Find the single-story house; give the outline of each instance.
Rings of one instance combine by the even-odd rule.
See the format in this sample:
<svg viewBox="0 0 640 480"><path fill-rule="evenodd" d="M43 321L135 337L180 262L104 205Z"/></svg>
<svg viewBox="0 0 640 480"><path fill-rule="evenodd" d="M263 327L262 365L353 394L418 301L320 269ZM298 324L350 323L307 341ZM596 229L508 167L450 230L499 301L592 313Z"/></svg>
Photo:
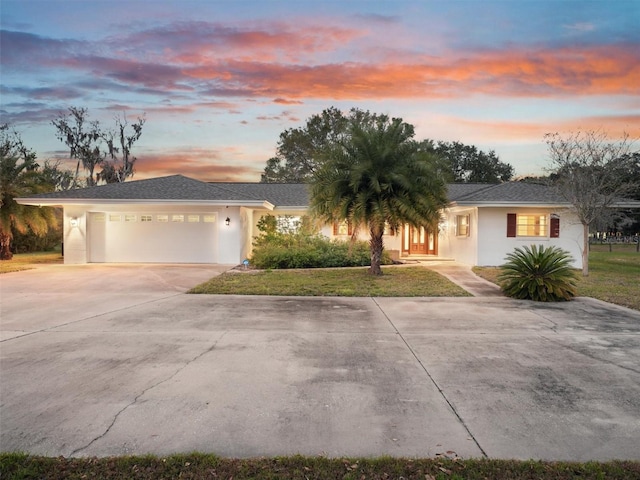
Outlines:
<svg viewBox="0 0 640 480"><path fill-rule="evenodd" d="M261 217L268 214L283 218L300 217L306 213L309 203L307 186L303 184L209 183L178 175L43 194L17 200L22 204L63 207L64 262L69 264L137 262L156 263L206 263L239 264L251 254L253 238L259 234L257 224ZM452 184L448 186L449 205L442 213L442 219L437 229L415 228L408 225L384 235L385 248L401 259L424 256L448 258L470 265L498 265L504 263L505 255L519 246L534 244L555 245L571 252L577 268L581 266L582 226L570 210L570 205L551 188L528 183L510 182L501 184ZM325 225L321 232L329 238L351 238L350 225Z"/></svg>

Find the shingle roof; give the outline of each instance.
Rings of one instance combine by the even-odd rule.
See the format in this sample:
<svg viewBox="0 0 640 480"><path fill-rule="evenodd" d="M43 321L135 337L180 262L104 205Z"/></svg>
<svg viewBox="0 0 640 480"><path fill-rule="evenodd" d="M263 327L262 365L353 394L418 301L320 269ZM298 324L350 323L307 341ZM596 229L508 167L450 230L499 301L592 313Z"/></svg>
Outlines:
<svg viewBox="0 0 640 480"><path fill-rule="evenodd" d="M567 204L567 202L554 187L544 185L519 182L509 182L505 183L489 185L485 184L459 184L449 185L450 192L449 199L459 204L504 203L514 203L525 204L529 203L544 204Z"/></svg>
<svg viewBox="0 0 640 480"><path fill-rule="evenodd" d="M266 201L277 207L305 207L309 205L309 193L307 184L205 182L179 175L104 185L93 187L48 193L34 196L28 199L64 200L125 201L129 200L190 201L234 202L254 204ZM460 205L503 203L514 203L563 204L567 202L551 187L541 185L518 182L511 182L500 184L448 184L448 199Z"/></svg>
<svg viewBox="0 0 640 480"><path fill-rule="evenodd" d="M241 192L193 179L180 175L173 175L165 177L102 185L93 187L48 193L35 196L29 198L54 199L119 200L200 200L241 201L245 200L252 201L265 200L256 198Z"/></svg>
<svg viewBox="0 0 640 480"><path fill-rule="evenodd" d="M455 201L468 195L479 191L485 189L495 186L492 184L464 183L460 183L458 184L447 184L447 196L450 201Z"/></svg>
<svg viewBox="0 0 640 480"><path fill-rule="evenodd" d="M309 204L309 193L307 184L264 183L213 183L213 185L220 186L236 192L241 192L246 195L266 201L278 207L307 207Z"/></svg>

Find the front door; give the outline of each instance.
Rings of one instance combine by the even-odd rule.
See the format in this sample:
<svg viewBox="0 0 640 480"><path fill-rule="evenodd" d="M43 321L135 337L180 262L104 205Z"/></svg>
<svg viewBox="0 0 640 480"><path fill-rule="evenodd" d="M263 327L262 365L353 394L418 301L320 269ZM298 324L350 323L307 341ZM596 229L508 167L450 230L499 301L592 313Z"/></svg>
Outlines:
<svg viewBox="0 0 640 480"><path fill-rule="evenodd" d="M417 228L406 224L403 228L403 253L410 255L437 255L437 236L430 230L424 227Z"/></svg>

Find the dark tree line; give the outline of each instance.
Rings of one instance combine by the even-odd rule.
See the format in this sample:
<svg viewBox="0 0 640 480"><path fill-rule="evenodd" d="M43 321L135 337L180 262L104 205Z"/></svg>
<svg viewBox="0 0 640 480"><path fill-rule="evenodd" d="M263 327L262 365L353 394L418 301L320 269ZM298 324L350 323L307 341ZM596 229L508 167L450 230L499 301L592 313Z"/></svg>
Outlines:
<svg viewBox="0 0 640 480"><path fill-rule="evenodd" d="M331 107L309 118L304 126L288 129L281 133L276 148L276 155L268 160L261 178L262 183L307 183L326 160L328 152L338 144L344 141L351 125L383 124L389 120L388 115L372 113L354 108L345 114L335 107ZM511 180L515 171L512 166L499 160L495 151L484 152L471 145L465 145L459 142L436 142L428 139L418 143L422 152L434 154L439 160L438 164L448 182L461 183L498 183Z"/></svg>

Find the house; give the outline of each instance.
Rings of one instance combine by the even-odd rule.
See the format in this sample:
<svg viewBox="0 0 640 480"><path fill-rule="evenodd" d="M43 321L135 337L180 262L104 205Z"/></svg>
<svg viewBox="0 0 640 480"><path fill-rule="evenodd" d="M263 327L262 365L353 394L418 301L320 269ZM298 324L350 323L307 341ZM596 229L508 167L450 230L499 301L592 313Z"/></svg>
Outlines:
<svg viewBox="0 0 640 480"><path fill-rule="evenodd" d="M283 218L303 216L309 205L307 186L300 184L224 183L207 183L180 175L164 177L43 194L18 200L21 204L63 207L65 264L138 262L155 263L207 263L238 264L251 255L252 239L259 234L257 224L261 217L268 214ZM449 205L442 213L442 220L437 229L415 228L408 225L384 235L385 248L401 259L422 256L450 258L469 265L498 265L504 263L505 255L519 246L535 243L558 246L573 254L575 267L580 267L583 227L571 212L568 204L552 188L527 183L511 182L500 184L453 184L448 186ZM352 233L349 224L323 226L322 233L331 238L350 238Z"/></svg>

